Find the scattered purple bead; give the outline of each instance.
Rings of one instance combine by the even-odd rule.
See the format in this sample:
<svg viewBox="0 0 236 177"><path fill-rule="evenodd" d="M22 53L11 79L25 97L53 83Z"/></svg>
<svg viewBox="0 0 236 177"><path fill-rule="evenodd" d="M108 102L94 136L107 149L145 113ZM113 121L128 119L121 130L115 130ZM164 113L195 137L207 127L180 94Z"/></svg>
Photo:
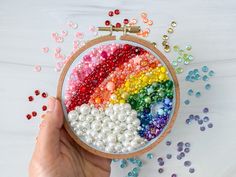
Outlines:
<svg viewBox="0 0 236 177"><path fill-rule="evenodd" d="M209 109L208 108L204 108L203 111L203 113L208 113L209 111Z"/></svg>
<svg viewBox="0 0 236 177"><path fill-rule="evenodd" d="M194 168L190 168L189 171L190 173L194 173L195 171L195 169Z"/></svg>
<svg viewBox="0 0 236 177"><path fill-rule="evenodd" d="M205 131L205 126L201 126L200 129L201 131Z"/></svg>
<svg viewBox="0 0 236 177"><path fill-rule="evenodd" d="M191 162L189 161L185 161L184 164L185 167L187 167L191 166Z"/></svg>
<svg viewBox="0 0 236 177"><path fill-rule="evenodd" d="M207 128L213 128L213 124L211 123L210 122L207 126L209 127Z"/></svg>

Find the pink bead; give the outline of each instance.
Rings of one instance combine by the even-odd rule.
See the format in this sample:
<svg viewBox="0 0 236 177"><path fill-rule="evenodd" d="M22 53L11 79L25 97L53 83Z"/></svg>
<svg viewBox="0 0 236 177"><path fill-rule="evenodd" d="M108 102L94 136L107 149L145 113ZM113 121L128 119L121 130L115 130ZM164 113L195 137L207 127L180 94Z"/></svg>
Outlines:
<svg viewBox="0 0 236 177"><path fill-rule="evenodd" d="M78 28L78 24L74 23L73 23L72 27L73 29L77 29Z"/></svg>
<svg viewBox="0 0 236 177"><path fill-rule="evenodd" d="M36 72L40 72L41 70L41 66L39 65L35 65L34 70Z"/></svg>
<svg viewBox="0 0 236 177"><path fill-rule="evenodd" d="M59 59L60 57L60 53L55 53L54 56L55 58Z"/></svg>
<svg viewBox="0 0 236 177"><path fill-rule="evenodd" d="M77 32L76 35L77 38L82 39L84 36L85 35L81 32Z"/></svg>
<svg viewBox="0 0 236 177"><path fill-rule="evenodd" d="M106 86L106 87L109 91L113 91L115 89L115 85L114 82L108 82Z"/></svg>
<svg viewBox="0 0 236 177"><path fill-rule="evenodd" d="M68 31L62 31L62 33L61 33L63 37L67 36L68 35Z"/></svg>
<svg viewBox="0 0 236 177"><path fill-rule="evenodd" d="M56 53L60 53L61 52L61 48L57 47L55 50Z"/></svg>
<svg viewBox="0 0 236 177"><path fill-rule="evenodd" d="M47 47L43 47L45 48L42 48L43 53L48 53L49 52L49 48Z"/></svg>

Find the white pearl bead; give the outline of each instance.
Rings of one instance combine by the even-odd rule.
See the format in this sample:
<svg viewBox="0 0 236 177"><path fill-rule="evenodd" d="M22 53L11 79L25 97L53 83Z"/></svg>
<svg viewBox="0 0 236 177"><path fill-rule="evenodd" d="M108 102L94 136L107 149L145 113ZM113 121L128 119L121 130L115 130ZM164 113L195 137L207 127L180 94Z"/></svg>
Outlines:
<svg viewBox="0 0 236 177"><path fill-rule="evenodd" d="M112 121L116 121L118 118L117 114L114 114L110 116L110 118Z"/></svg>
<svg viewBox="0 0 236 177"><path fill-rule="evenodd" d="M110 129L114 129L115 125L115 123L114 122L110 122L109 121L108 126Z"/></svg>
<svg viewBox="0 0 236 177"><path fill-rule="evenodd" d="M134 118L137 118L137 112L134 110L132 110L130 116Z"/></svg>
<svg viewBox="0 0 236 177"><path fill-rule="evenodd" d="M87 115L86 117L86 121L90 122L91 123L94 119L95 118L91 115Z"/></svg>
<svg viewBox="0 0 236 177"><path fill-rule="evenodd" d="M102 123L109 123L110 122L110 118L109 117L105 117L102 121L104 122Z"/></svg>
<svg viewBox="0 0 236 177"><path fill-rule="evenodd" d="M126 153L128 151L126 147L123 147L121 151L122 153Z"/></svg>
<svg viewBox="0 0 236 177"><path fill-rule="evenodd" d="M131 146L129 146L128 148L127 146L127 150L130 152L131 152L135 149Z"/></svg>
<svg viewBox="0 0 236 177"><path fill-rule="evenodd" d="M78 121L85 121L86 118L85 115L79 115L78 119L80 120Z"/></svg>
<svg viewBox="0 0 236 177"><path fill-rule="evenodd" d="M99 131L101 128L101 122L99 121L94 121L93 123L92 121L91 128L97 131Z"/></svg>
<svg viewBox="0 0 236 177"><path fill-rule="evenodd" d="M83 123L82 121L82 126L87 129L90 129L90 125L89 122L85 121Z"/></svg>
<svg viewBox="0 0 236 177"><path fill-rule="evenodd" d="M133 122L133 124L136 128L137 127L140 125L140 121L137 117Z"/></svg>
<svg viewBox="0 0 236 177"><path fill-rule="evenodd" d="M131 124L127 124L127 129L131 131L135 131L135 127Z"/></svg>
<svg viewBox="0 0 236 177"><path fill-rule="evenodd" d="M68 120L70 121L77 120L78 119L78 115L77 111L73 110L74 111L70 111L68 115Z"/></svg>
<svg viewBox="0 0 236 177"><path fill-rule="evenodd" d="M95 116L99 115L99 110L97 108L93 108L91 109L91 113L94 117Z"/></svg>
<svg viewBox="0 0 236 177"><path fill-rule="evenodd" d="M120 123L120 127L123 131L126 130L126 123L122 122Z"/></svg>
<svg viewBox="0 0 236 177"><path fill-rule="evenodd" d="M108 116L109 116L113 115L114 112L112 108L108 108L105 110L105 114Z"/></svg>
<svg viewBox="0 0 236 177"><path fill-rule="evenodd" d="M99 114L97 116L96 114L95 120L102 120L103 118L103 116Z"/></svg>
<svg viewBox="0 0 236 177"><path fill-rule="evenodd" d="M97 141L96 140L95 145L101 149L105 148L104 147L104 143L101 141Z"/></svg>
<svg viewBox="0 0 236 177"><path fill-rule="evenodd" d="M130 144L130 142L126 140L122 142L122 143L124 147L128 147Z"/></svg>
<svg viewBox="0 0 236 177"><path fill-rule="evenodd" d="M78 113L80 113L80 106L76 106L75 109L77 112Z"/></svg>
<svg viewBox="0 0 236 177"><path fill-rule="evenodd" d="M92 143L93 139L89 136L85 136L85 142L89 144Z"/></svg>
<svg viewBox="0 0 236 177"><path fill-rule="evenodd" d="M78 122L76 121L71 121L70 123L71 127L74 127L72 128L76 127L76 126Z"/></svg>
<svg viewBox="0 0 236 177"><path fill-rule="evenodd" d="M122 122L125 121L126 117L127 116L123 113L120 113L118 116L118 120Z"/></svg>
<svg viewBox="0 0 236 177"><path fill-rule="evenodd" d="M110 134L109 136L108 134L107 141L107 142L111 143L115 143L116 141L116 136L112 134Z"/></svg>
<svg viewBox="0 0 236 177"><path fill-rule="evenodd" d="M113 130L114 134L119 134L121 132L121 128L119 126L115 126Z"/></svg>
<svg viewBox="0 0 236 177"><path fill-rule="evenodd" d="M77 130L76 133L77 136L82 136L83 134L83 132L81 130Z"/></svg>
<svg viewBox="0 0 236 177"><path fill-rule="evenodd" d="M97 138L99 140L103 140L105 138L105 134L101 132L102 133L98 133Z"/></svg>
<svg viewBox="0 0 236 177"><path fill-rule="evenodd" d="M123 106L126 111L130 111L131 109L131 105L126 103L126 104L123 105Z"/></svg>
<svg viewBox="0 0 236 177"><path fill-rule="evenodd" d="M116 143L115 147L114 148L117 152L121 152L122 146L120 143Z"/></svg>
<svg viewBox="0 0 236 177"><path fill-rule="evenodd" d="M119 104L114 104L113 107L114 113L118 113L119 111Z"/></svg>
<svg viewBox="0 0 236 177"><path fill-rule="evenodd" d="M117 138L119 142L123 142L125 140L125 136L123 134L119 134L118 133Z"/></svg>
<svg viewBox="0 0 236 177"><path fill-rule="evenodd" d="M124 132L124 134L127 140L129 140L133 138L133 136L134 136L132 131L128 130Z"/></svg>
<svg viewBox="0 0 236 177"><path fill-rule="evenodd" d="M131 147L136 148L137 148L138 144L137 141L133 140L130 142Z"/></svg>
<svg viewBox="0 0 236 177"><path fill-rule="evenodd" d="M129 116L126 118L126 122L129 124L132 123L134 119L132 118L134 117Z"/></svg>
<svg viewBox="0 0 236 177"><path fill-rule="evenodd" d="M80 108L80 110L81 114L86 115L90 112L90 106L86 104L82 104Z"/></svg>

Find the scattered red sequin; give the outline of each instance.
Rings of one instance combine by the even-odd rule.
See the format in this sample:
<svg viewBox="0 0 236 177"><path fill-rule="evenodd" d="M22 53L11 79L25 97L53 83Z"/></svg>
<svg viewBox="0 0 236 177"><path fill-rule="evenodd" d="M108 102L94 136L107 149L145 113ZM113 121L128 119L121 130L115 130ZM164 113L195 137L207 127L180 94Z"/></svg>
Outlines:
<svg viewBox="0 0 236 177"><path fill-rule="evenodd" d="M128 24L129 22L129 20L128 19L124 19L123 22L124 24Z"/></svg>
<svg viewBox="0 0 236 177"><path fill-rule="evenodd" d="M27 114L26 117L29 121L32 117L30 114Z"/></svg>
<svg viewBox="0 0 236 177"><path fill-rule="evenodd" d="M109 26L110 25L110 21L108 20L106 20L105 23L106 26Z"/></svg>
<svg viewBox="0 0 236 177"><path fill-rule="evenodd" d="M116 27L119 28L121 27L121 23L116 23Z"/></svg>
<svg viewBox="0 0 236 177"><path fill-rule="evenodd" d="M30 102L34 100L33 96L29 96L28 99Z"/></svg>
<svg viewBox="0 0 236 177"><path fill-rule="evenodd" d="M40 93L40 91L39 90L35 90L35 94L37 97Z"/></svg>
<svg viewBox="0 0 236 177"><path fill-rule="evenodd" d="M46 111L47 110L47 106L45 105L43 105L42 108L43 111Z"/></svg>
<svg viewBox="0 0 236 177"><path fill-rule="evenodd" d="M117 9L113 12L117 15L121 14L120 13L120 11L121 10Z"/></svg>
<svg viewBox="0 0 236 177"><path fill-rule="evenodd" d="M45 98L49 95L45 92L43 92L42 95L43 98Z"/></svg>
<svg viewBox="0 0 236 177"><path fill-rule="evenodd" d="M109 11L108 14L111 18L114 14L113 11Z"/></svg>
<svg viewBox="0 0 236 177"><path fill-rule="evenodd" d="M35 111L33 111L32 114L33 117L36 117L37 116L37 112Z"/></svg>

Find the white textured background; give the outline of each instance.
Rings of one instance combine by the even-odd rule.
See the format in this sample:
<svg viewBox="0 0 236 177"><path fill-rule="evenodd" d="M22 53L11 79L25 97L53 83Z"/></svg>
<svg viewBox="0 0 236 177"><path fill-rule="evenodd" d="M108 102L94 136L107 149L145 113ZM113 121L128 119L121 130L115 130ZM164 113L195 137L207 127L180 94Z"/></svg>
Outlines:
<svg viewBox="0 0 236 177"><path fill-rule="evenodd" d="M59 0L42 0L38 1L28 0L15 1L11 0L0 0L0 110L1 114L0 143L0 165L1 177L14 177L27 176L27 168L32 152L39 125L39 118L29 121L24 118L25 114L33 109L39 110L44 100L40 99L31 104L27 102L27 98L36 88L48 91L50 95L55 95L57 81L59 74L54 71L55 59L49 55L42 54L41 48L45 46L58 47L51 39L50 34L54 31L59 32L63 29L67 29L66 24L71 19L79 24L78 30L86 32L89 25L102 25L107 16L107 11L117 8L121 10L121 14L113 20L121 20L125 17L137 17L141 11L148 11L149 17L155 21L148 39L161 44L161 36L166 30L171 20L176 20L178 24L176 31L171 37L170 44L178 44L183 47L187 44L191 44L193 48L192 52L196 59L187 69L198 68L203 65L207 65L216 72L216 76L210 80L213 88L210 92L203 92L203 96L199 99L193 98L190 106L182 105L177 121L172 132L166 139L171 139L173 143L180 141L189 141L192 145L191 152L186 159L190 159L196 170L195 174L189 175L188 170L183 165L183 161L178 161L174 159L168 161L165 166L165 172L159 176L169 177L172 172L176 172L179 176L186 177L190 176L203 177L236 177L236 171L236 100L236 12L236 0L158 0L154 1L148 0L118 0L114 1L108 0L69 0L65 1ZM184 121L190 113L199 114L206 105L210 110L209 116L215 127L205 132L200 132L198 125L185 126ZM140 176L147 177L153 177L158 176L158 166L155 159L151 160L145 160L145 164L141 171ZM186 96L186 89L190 87L195 89L202 88L201 84L189 84L184 81L184 73L179 78L182 94L182 103ZM163 143L152 151L157 155L164 155L168 152L175 153L174 146L167 148ZM126 170L122 170L114 163L112 170L112 177L124 176L131 167ZM72 47L72 39L68 38L62 47L68 53ZM34 64L42 64L42 72L38 73L33 72ZM172 59L172 54L165 55ZM68 30L70 35L72 30Z"/></svg>

